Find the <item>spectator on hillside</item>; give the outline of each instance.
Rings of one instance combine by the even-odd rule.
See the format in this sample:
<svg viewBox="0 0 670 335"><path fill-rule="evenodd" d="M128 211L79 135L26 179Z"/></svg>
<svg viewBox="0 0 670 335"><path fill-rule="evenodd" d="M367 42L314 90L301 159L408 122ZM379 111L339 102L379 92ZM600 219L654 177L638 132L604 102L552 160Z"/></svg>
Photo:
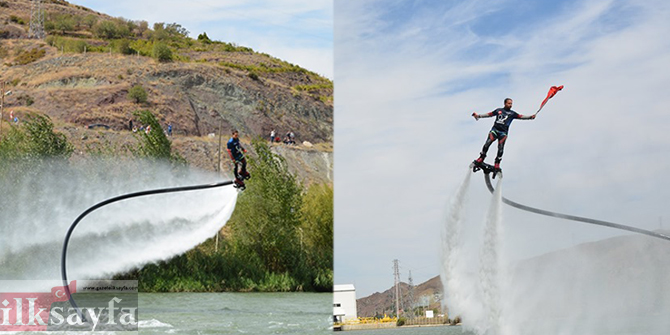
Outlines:
<svg viewBox="0 0 670 335"><path fill-rule="evenodd" d="M274 142L275 138L275 135L276 133L274 129L270 132L270 141L271 143Z"/></svg>
<svg viewBox="0 0 670 335"><path fill-rule="evenodd" d="M172 124L170 123L168 123L167 132L168 136L172 136Z"/></svg>

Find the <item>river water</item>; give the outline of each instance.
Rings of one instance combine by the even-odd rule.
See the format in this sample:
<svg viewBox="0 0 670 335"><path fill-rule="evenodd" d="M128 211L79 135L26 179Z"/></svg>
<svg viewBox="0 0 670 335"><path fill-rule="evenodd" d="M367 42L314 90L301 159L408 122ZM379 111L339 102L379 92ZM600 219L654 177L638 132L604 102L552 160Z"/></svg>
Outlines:
<svg viewBox="0 0 670 335"><path fill-rule="evenodd" d="M140 293L139 298L139 334L328 334L332 333L331 323L332 313L332 294L328 293Z"/></svg>
<svg viewBox="0 0 670 335"><path fill-rule="evenodd" d="M343 332L339 334L350 335L408 335L412 334L425 335L476 335L473 333L464 331L461 326L438 326L434 327L404 327L387 329L367 330L359 330Z"/></svg>

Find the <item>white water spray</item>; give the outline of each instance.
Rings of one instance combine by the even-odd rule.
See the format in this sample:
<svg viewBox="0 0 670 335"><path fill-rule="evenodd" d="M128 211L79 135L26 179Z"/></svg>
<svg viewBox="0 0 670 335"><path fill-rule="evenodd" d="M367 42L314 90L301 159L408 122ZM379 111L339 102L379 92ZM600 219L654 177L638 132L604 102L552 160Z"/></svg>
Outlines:
<svg viewBox="0 0 670 335"><path fill-rule="evenodd" d="M461 252L463 248L461 234L464 216L464 209L468 199L468 191L472 172L468 169L467 173L464 179L461 183L457 191L451 199L447 210L446 223L442 228L441 235L441 273L440 277L443 287L443 296L442 305L443 311L448 311L450 318L454 318L457 315L451 315L451 311L460 311L465 308L469 301L468 296L468 291L463 287L467 284L459 274L461 271L459 260L464 256Z"/></svg>
<svg viewBox="0 0 670 335"><path fill-rule="evenodd" d="M88 208L103 200L127 193L161 188L211 183L222 179L214 174L190 170L176 175L168 166L147 162L129 162L98 161L94 163L63 164L53 163L33 169L28 176L17 170L15 179L0 181L3 205L0 214L0 279L14 279L51 280L60 278L60 256L65 233L76 217ZM231 216L235 206L237 193L232 187L225 186L220 188L141 197L124 200L98 209L82 220L74 231L68 249L67 262L69 279L104 278L149 263L167 259L184 252L216 234Z"/></svg>
<svg viewBox="0 0 670 335"><path fill-rule="evenodd" d="M500 295L501 289L499 275L499 262L501 211L502 203L500 181L498 182L497 189L491 201L482 232L482 226L469 228L479 228L477 236L484 236L483 240L471 240L464 237L463 230L466 219L466 209L468 190L471 173L468 169L468 174L449 204L447 217L442 234L442 255L441 278L444 289L443 304L448 309L450 318L462 316L464 328L480 334L501 334L501 308Z"/></svg>
<svg viewBox="0 0 670 335"><path fill-rule="evenodd" d="M486 219L484 234L484 239L480 255L481 264L480 271L480 282L482 289L482 295L484 307L484 319L478 326L480 334L500 334L501 324L500 277L500 255L501 241L502 201L501 190L502 178L498 180L489 208Z"/></svg>

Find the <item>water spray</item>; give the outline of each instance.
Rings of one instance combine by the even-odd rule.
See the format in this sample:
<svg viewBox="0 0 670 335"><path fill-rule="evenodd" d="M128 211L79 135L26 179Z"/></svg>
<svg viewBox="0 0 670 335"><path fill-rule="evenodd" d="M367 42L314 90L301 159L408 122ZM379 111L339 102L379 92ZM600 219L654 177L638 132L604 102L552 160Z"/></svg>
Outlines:
<svg viewBox="0 0 670 335"><path fill-rule="evenodd" d="M67 231L63 245L61 260L61 273L64 287L70 303L75 309L82 321L86 322L86 319L74 300L70 291L67 279L66 264L66 257L68 244L73 231L79 222L86 216L97 209L112 203L131 198L150 195L198 190L208 189L226 186L233 184L233 181L225 181L217 183L178 187L157 189L130 193L108 199L97 204L89 208L85 211L75 220Z"/></svg>

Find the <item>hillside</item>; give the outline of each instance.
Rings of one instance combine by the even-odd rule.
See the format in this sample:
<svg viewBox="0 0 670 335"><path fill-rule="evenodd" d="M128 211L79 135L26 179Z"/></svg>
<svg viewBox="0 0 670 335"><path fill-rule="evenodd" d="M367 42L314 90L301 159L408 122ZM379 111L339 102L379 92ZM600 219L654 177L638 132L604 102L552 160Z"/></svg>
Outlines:
<svg viewBox="0 0 670 335"><path fill-rule="evenodd" d="M419 312L425 309L440 309L440 301L442 294L442 286L439 276L436 276L423 283L417 285L413 288L414 304L411 303L409 285L403 282L399 284L402 299L401 304L405 311L410 311L409 306L413 305L415 311ZM357 299L357 312L359 317L370 317L388 315L395 315L394 287L392 287L383 292L377 292L367 297Z"/></svg>
<svg viewBox="0 0 670 335"><path fill-rule="evenodd" d="M233 128L239 129L244 142L258 136L267 137L273 128L282 135L290 131L295 133L298 145L286 149L279 145L273 146L286 157L291 169L307 180L325 181L332 180L332 159L333 123L332 82L311 72L267 55L230 43L210 40L206 37L195 39L187 37L188 32L178 24L159 24L150 29L144 21L135 22L109 16L62 1L44 1L46 40L29 39L30 0L1 0L0 8L0 79L8 83L6 88L14 93L6 97L4 121L8 121L9 110L20 119L28 113L37 112L49 115L59 130L65 132L81 154L86 154L86 149L104 144L113 146L134 141L129 125L136 110L151 110L166 129L168 124L173 125L173 145L191 164L215 171L218 141L211 138L220 128L226 139ZM146 101L138 101L128 96L134 86L140 86L146 93ZM160 46L166 47L171 56L167 60L155 55ZM110 130L87 130L86 126L101 123ZM315 144L312 148L300 145L304 140Z"/></svg>
<svg viewBox="0 0 670 335"><path fill-rule="evenodd" d="M641 235L627 235L578 245L567 249L552 252L518 262L511 273L511 280L519 291L519 298L524 300L524 306L531 306L529 310L515 310L514 314L523 317L524 313L539 313L554 317L569 313L575 305L591 314L624 313L629 316L641 313L656 313L661 310L670 310L670 284L667 280L670 270L670 258L668 258L668 242L659 239ZM391 287L386 291L357 299L358 315L364 317L387 314L395 314L393 294L395 288ZM438 275L414 288L414 308L440 309L440 300L442 296L442 285ZM400 283L400 289L403 299L402 306L409 306L408 299L409 286L405 283ZM506 302L517 307L522 306L514 302ZM669 231L656 231L667 235Z"/></svg>

